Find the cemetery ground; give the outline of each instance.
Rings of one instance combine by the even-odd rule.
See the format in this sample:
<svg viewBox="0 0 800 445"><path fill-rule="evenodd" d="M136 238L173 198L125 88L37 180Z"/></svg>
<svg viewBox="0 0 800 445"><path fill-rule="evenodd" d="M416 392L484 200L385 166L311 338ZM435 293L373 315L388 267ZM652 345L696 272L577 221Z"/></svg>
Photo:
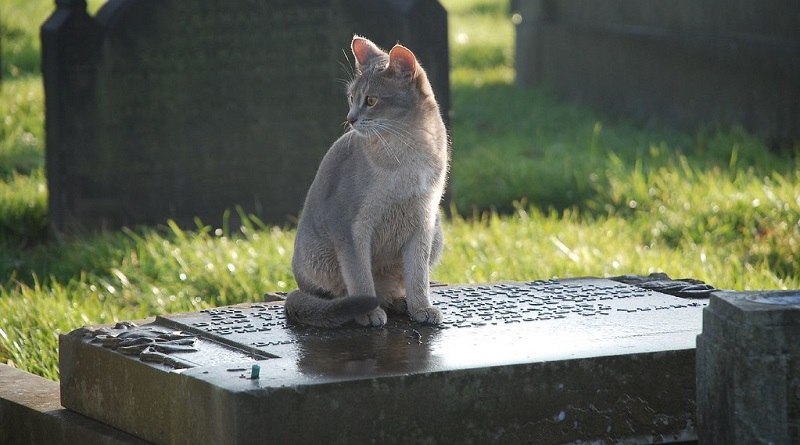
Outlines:
<svg viewBox="0 0 800 445"><path fill-rule="evenodd" d="M774 149L738 128L712 126L683 131L654 122L632 122L562 102L548 92L513 87L513 29L506 1L446 0L450 23L452 102L452 217L445 223L446 245L444 257L432 279L452 283L665 272L673 277L691 277L733 290L800 288L800 160L797 146ZM269 226L246 214L243 227L229 227L227 215L186 228L164 221L163 227L127 229L115 232L62 236L48 235L44 162L44 101L40 74L38 28L55 6L50 0L9 0L0 5L2 25L2 87L0 99L0 361L57 381L58 377L57 335L87 324L97 324L258 300L264 292L294 288L290 266L294 225Z"/></svg>

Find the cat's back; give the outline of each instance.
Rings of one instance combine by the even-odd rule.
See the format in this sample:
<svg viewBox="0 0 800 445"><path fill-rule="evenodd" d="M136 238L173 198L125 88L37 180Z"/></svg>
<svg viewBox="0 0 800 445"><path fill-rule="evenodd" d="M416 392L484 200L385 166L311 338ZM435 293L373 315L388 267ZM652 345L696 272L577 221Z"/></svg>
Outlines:
<svg viewBox="0 0 800 445"><path fill-rule="evenodd" d="M366 173L363 168L365 161L363 153L359 146L361 142L357 134L352 131L348 131L336 140L323 157L314 180L308 192L304 209L304 213L311 213L317 210L330 209L334 206L350 208L355 204L360 195L358 183ZM340 202L336 202L340 196L350 197Z"/></svg>
<svg viewBox="0 0 800 445"><path fill-rule="evenodd" d="M352 131L347 131L333 143L324 156L322 161L319 166L317 176L328 171L340 171L348 166L351 162L359 162L353 157L361 157L358 148L359 143L357 134Z"/></svg>

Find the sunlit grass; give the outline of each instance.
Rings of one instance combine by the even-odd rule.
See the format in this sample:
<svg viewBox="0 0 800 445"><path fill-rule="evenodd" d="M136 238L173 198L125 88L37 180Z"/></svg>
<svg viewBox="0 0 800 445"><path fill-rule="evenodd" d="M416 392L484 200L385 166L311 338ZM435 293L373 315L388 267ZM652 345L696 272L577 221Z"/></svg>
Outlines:
<svg viewBox="0 0 800 445"><path fill-rule="evenodd" d="M14 267L7 282L0 285L0 359L13 361L19 367L50 378L57 377L56 335L84 325L142 318L158 314L194 311L206 308L259 300L264 292L290 288L294 283L289 264L293 248L293 232L265 226L253 218L248 218L245 225L232 234L202 225L189 232L171 224L167 230L124 231L95 237L40 246L28 250L26 258L17 258L15 264L3 264L3 268Z"/></svg>
<svg viewBox="0 0 800 445"><path fill-rule="evenodd" d="M31 76L20 79L5 79L0 90L0 178L8 177L14 170L23 173L28 173L43 165L44 133L44 126L43 105L44 99L41 78Z"/></svg>
<svg viewBox="0 0 800 445"><path fill-rule="evenodd" d="M514 30L508 13L509 5L506 1L486 0L450 0L444 2L449 14L451 73L451 81L454 89L465 86L473 86L477 87L494 84L509 84L513 79L514 74L513 63L513 38Z"/></svg>
<svg viewBox="0 0 800 445"><path fill-rule="evenodd" d="M4 0L0 5L0 27L2 31L2 74L4 81L15 78L31 76L38 76L40 71L40 45L38 31L40 26L46 18L54 9L55 5L54 1L34 0Z"/></svg>

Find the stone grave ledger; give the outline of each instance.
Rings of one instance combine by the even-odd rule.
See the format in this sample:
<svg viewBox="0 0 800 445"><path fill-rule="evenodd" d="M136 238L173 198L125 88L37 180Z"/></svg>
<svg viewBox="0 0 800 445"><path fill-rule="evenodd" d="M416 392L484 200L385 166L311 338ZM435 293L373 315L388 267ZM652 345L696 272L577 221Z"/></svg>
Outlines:
<svg viewBox="0 0 800 445"><path fill-rule="evenodd" d="M348 109L344 84L353 73L350 41L355 32L388 49L399 41L411 48L425 67L446 121L450 95L446 11L436 0L275 0L255 2L247 0L109 0L93 18L87 14L85 0L63 0L42 27L43 73L46 97L46 156L51 226L57 230L165 223L170 217L182 225L193 225L196 217L209 224L220 224L225 212L239 207L265 221L279 223L298 214L322 156L343 131Z"/></svg>
<svg viewBox="0 0 800 445"><path fill-rule="evenodd" d="M405 316L393 316L383 329L352 327L325 329L285 324L282 302L252 303L157 318L150 323L137 326L130 324L79 329L60 337L61 394L63 406L156 444L346 443L520 443L555 444L583 442L627 444L695 440L694 341L701 328L701 312L707 300L679 298L608 280L587 278L473 286L446 286L432 289L432 302L444 312L445 324L434 327L409 322Z"/></svg>
<svg viewBox="0 0 800 445"><path fill-rule="evenodd" d="M800 291L782 291L717 292L712 294L709 305L704 311L703 331L697 340L697 389L698 421L701 443L715 443L735 445L762 443L785 444L800 444Z"/></svg>

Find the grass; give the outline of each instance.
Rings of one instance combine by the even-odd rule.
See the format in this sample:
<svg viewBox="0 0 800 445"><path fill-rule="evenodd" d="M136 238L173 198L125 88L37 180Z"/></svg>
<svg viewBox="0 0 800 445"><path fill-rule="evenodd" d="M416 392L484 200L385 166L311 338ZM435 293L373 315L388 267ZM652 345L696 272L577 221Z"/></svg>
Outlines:
<svg viewBox="0 0 800 445"><path fill-rule="evenodd" d="M653 123L642 125L562 102L551 92L513 87L513 29L505 0L445 0L450 16L453 115L452 216L445 225L447 243L444 257L432 278L447 282L477 282L591 275L601 276L662 271L674 276L689 276L731 289L780 289L800 287L800 165L797 157L775 155L759 140L736 128L710 127L690 132ZM47 239L47 192L44 174L43 98L39 62L38 27L53 7L47 0L10 0L0 4L2 27L2 89L0 93L0 361L57 381L57 335L81 326L258 300L264 292L294 287L290 266L294 233L292 227L272 227L244 214L243 227L228 227L222 214L220 224L179 227L165 220L162 227ZM97 0L89 3L93 11L103 3Z"/></svg>

